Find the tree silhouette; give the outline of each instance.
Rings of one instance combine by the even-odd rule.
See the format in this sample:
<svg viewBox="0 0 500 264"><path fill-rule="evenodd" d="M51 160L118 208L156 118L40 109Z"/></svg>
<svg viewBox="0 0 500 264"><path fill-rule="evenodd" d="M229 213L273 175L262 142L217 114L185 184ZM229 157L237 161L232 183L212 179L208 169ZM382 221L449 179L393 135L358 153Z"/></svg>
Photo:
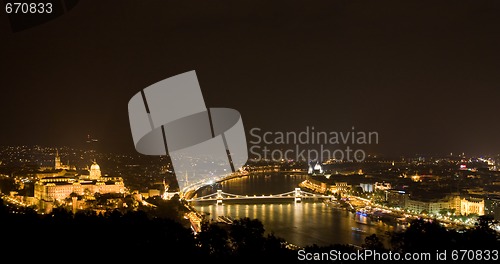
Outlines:
<svg viewBox="0 0 500 264"><path fill-rule="evenodd" d="M246 217L234 221L230 228L230 243L232 248L239 256L247 258L254 258L257 256L261 255L264 250L265 241L264 234L265 230L263 225L260 221L256 219L251 219Z"/></svg>
<svg viewBox="0 0 500 264"><path fill-rule="evenodd" d="M201 232L195 235L189 227L184 224L183 220L164 217L154 210L121 211L117 209L101 214L91 210L79 211L74 214L62 208L56 208L49 214L38 214L32 210L6 206L0 198L0 222L7 228L2 229L2 237L8 238L2 245L2 252L17 252L19 245L31 245L25 260L31 257L36 260L48 252L73 252L83 249L90 249L94 247L107 253L99 257L99 261L128 261L135 256L143 261L155 261L178 255L184 257L187 262L202 261L206 262L217 261L221 263L233 263L237 261L268 261L293 262L297 261L297 248L291 249L285 240L272 234L265 235L264 225L257 219L243 218L234 220L232 224L203 222ZM489 216L481 216L474 228L457 231L445 228L437 221L414 220L406 230L390 233L391 250L402 252L434 252L438 249L500 249L499 234L491 228L495 221ZM305 251L322 253L334 250L345 253L356 252L359 248L349 245L337 244L326 246L313 245L304 246ZM389 249L384 247L379 237L374 234L365 238L363 248L382 252ZM163 206L178 206L172 204Z"/></svg>
<svg viewBox="0 0 500 264"><path fill-rule="evenodd" d="M386 250L382 242L376 234L373 234L366 237L365 240L364 244L362 244L362 247L366 249L374 250L378 252L381 252L386 251Z"/></svg>
<svg viewBox="0 0 500 264"><path fill-rule="evenodd" d="M232 252L229 242L229 236L227 228L223 228L220 223L213 223L203 222L201 226L203 231L198 234L197 239L202 252L208 256L215 259L226 259L231 256Z"/></svg>
<svg viewBox="0 0 500 264"><path fill-rule="evenodd" d="M495 231L492 227L497 223L492 216L487 215L483 215L478 217L478 221L473 229L469 231L467 235L462 238L464 240L462 248L467 249L498 249L500 245L499 241L500 237L499 233Z"/></svg>
<svg viewBox="0 0 500 264"><path fill-rule="evenodd" d="M398 251L409 252L430 252L430 250L451 248L456 245L453 243L452 234L446 230L446 228L442 226L436 221L426 221L422 219L416 219L411 222L409 227L403 232L397 232L392 234L390 242L393 248Z"/></svg>

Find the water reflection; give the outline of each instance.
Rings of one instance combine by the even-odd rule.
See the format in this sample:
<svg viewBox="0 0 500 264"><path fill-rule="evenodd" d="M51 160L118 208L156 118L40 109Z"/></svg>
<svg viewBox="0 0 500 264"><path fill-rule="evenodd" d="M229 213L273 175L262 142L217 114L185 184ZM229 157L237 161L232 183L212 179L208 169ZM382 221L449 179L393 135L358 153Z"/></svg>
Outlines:
<svg viewBox="0 0 500 264"><path fill-rule="evenodd" d="M226 202L222 205L206 202L195 204L195 208L201 212L207 213L207 218L214 220L223 215L235 218L247 217L261 220L267 232L284 238L288 241L300 246L312 245L347 244L362 245L366 236L375 233L384 240L386 231L391 231L398 227L378 221L372 221L366 216L330 207L319 201L314 202L304 201L296 204L291 200L264 201L258 200L252 200L245 203ZM217 186L203 190L204 195L215 192L217 188L222 188L223 192L244 195L264 195L283 193L293 190L297 185L307 177L306 175L276 175L269 177L255 175L239 179L234 179Z"/></svg>

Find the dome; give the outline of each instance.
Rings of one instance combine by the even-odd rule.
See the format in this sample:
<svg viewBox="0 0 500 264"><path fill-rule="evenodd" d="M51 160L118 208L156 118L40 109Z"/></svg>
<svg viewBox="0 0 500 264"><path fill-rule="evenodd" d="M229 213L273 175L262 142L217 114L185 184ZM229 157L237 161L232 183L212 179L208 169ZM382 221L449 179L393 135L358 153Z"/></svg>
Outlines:
<svg viewBox="0 0 500 264"><path fill-rule="evenodd" d="M101 173L100 166L95 162L97 161L93 161L93 163L90 168L90 179L98 179L101 177Z"/></svg>
<svg viewBox="0 0 500 264"><path fill-rule="evenodd" d="M95 162L91 165L91 170L100 170L100 166Z"/></svg>

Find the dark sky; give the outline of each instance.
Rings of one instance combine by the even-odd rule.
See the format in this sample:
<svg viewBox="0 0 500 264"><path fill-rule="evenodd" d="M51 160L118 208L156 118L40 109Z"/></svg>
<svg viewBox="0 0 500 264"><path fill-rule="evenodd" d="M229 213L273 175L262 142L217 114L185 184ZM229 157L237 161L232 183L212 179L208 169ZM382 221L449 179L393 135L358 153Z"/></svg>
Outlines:
<svg viewBox="0 0 500 264"><path fill-rule="evenodd" d="M352 1L298 1L294 0L280 1L261 0L243 1L96 1L82 1L64 15L41 25L14 33L3 10L0 16L0 64L1 110L0 145L37 144L50 146L77 145L90 133L109 151L134 151L128 120L127 104L131 97L145 87L171 76L195 69L207 106L235 108L241 113L246 131L256 127L271 131L303 131L307 125L322 131L349 131L353 125L359 131L377 131L381 139L373 151L390 155L395 154L464 152L472 154L500 154L500 1L425 1Z"/></svg>

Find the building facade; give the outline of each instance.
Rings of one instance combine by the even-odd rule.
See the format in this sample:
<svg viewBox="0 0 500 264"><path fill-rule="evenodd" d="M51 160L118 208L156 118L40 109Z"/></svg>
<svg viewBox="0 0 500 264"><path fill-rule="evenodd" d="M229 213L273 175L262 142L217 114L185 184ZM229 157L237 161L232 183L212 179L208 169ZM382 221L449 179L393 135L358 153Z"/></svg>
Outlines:
<svg viewBox="0 0 500 264"><path fill-rule="evenodd" d="M466 215L472 214L483 215L485 214L484 205L484 199L470 197L469 199L463 198L461 200L461 211L460 209L461 214Z"/></svg>
<svg viewBox="0 0 500 264"><path fill-rule="evenodd" d="M126 189L122 177L116 177L102 176L99 165L94 161L89 170L89 175L76 175L45 177L41 178L35 183L34 190L34 198L42 204L42 208L44 202L52 202L69 198L72 193L79 195L92 195L96 193L104 194L109 193L125 193Z"/></svg>
<svg viewBox="0 0 500 264"><path fill-rule="evenodd" d="M429 214L438 214L445 210L452 211L456 214L461 215L469 215L471 214L484 215L485 213L484 199L480 198L464 198L457 195L453 195L442 199L430 200L424 201L420 200L408 199L405 208L406 209L416 213L420 213L425 212Z"/></svg>

